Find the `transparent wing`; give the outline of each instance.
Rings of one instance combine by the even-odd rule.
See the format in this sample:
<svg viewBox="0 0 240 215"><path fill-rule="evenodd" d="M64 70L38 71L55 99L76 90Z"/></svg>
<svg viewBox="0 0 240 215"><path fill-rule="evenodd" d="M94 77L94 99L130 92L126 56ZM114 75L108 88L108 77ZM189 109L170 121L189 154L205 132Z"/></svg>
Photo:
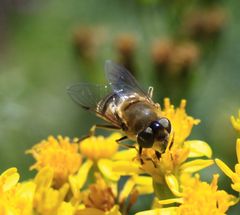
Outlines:
<svg viewBox="0 0 240 215"><path fill-rule="evenodd" d="M83 83L79 83L74 85L73 85L67 89L67 92L73 100L83 108L85 109L93 112L105 120L110 122L115 125L118 125L118 121L113 117L110 118L105 115L104 111L104 107L101 107L101 105L105 105L103 101L107 98L111 96L112 97L115 95L112 91L111 87L103 85L98 85Z"/></svg>
<svg viewBox="0 0 240 215"><path fill-rule="evenodd" d="M141 96L145 97L150 101L152 101L150 97L147 94L139 85L137 81L131 74L127 69L121 66L116 64L109 60L107 60L105 64L105 71L106 77L108 81L110 86L111 86L113 91L118 94L123 94L136 93L140 95Z"/></svg>
<svg viewBox="0 0 240 215"><path fill-rule="evenodd" d="M84 83L77 83L67 88L67 92L73 100L83 108L89 110L95 111L100 101L109 94L110 94L112 90L111 89L109 86L105 85L99 85Z"/></svg>

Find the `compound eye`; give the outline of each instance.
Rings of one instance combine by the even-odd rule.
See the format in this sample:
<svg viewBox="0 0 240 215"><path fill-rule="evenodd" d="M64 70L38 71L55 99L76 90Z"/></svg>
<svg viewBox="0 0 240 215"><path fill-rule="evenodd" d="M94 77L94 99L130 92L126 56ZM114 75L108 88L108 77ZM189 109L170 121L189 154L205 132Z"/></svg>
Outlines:
<svg viewBox="0 0 240 215"><path fill-rule="evenodd" d="M166 118L164 117L162 118L158 121L161 127L165 129L166 129L169 134L171 133L171 124L169 120Z"/></svg>
<svg viewBox="0 0 240 215"><path fill-rule="evenodd" d="M154 142L154 136L152 128L148 127L146 129L139 133L137 137L137 141L140 146L144 148L151 148Z"/></svg>

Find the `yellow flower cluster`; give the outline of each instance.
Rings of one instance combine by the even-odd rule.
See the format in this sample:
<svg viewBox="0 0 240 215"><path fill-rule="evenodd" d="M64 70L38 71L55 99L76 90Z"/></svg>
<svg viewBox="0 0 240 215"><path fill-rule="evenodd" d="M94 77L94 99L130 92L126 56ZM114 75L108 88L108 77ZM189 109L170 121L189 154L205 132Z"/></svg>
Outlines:
<svg viewBox="0 0 240 215"><path fill-rule="evenodd" d="M78 144L70 142L70 138L64 138L60 136L56 139L51 136L46 140L44 140L37 144L31 149L26 152L33 155L36 160L36 163L29 168L32 169L37 169L38 171L45 167L49 167L53 170L53 174L54 186L59 187L67 181L69 175L76 173L79 168L81 164L82 158L81 154L79 152L78 148L79 148Z"/></svg>
<svg viewBox="0 0 240 215"><path fill-rule="evenodd" d="M51 136L37 144L27 151L37 161L29 168L37 171L36 176L25 182L19 182L19 175L16 168L11 168L0 174L0 214L7 215L115 215L124 215L128 214L137 201L139 196L154 193L155 197L151 210L137 212L137 215L168 214L172 215L209 214L221 215L226 213L229 207L238 203L238 198L222 190L218 190L218 175L213 176L212 182L208 183L200 180L198 171L214 164L211 147L202 140L188 140L194 126L201 121L186 114L186 100L182 100L178 108L173 107L169 99L165 99L163 108L162 115L170 120L173 127L167 149L160 157L156 156L155 150L151 148L143 149L141 157L138 152L138 145L134 144L135 148L120 149L115 140L122 136L118 133L114 133L108 137L98 136L92 136L83 140L73 139L60 136L56 138ZM232 187L235 191L240 192L240 139L237 139L236 148L238 162L233 172L221 159L214 159L219 168L232 180ZM231 120L234 128L238 130L239 120L232 117Z"/></svg>
<svg viewBox="0 0 240 215"><path fill-rule="evenodd" d="M218 175L214 175L211 183L202 182L198 174L196 174L194 178L188 175L184 175L181 180L182 182L182 186L183 194L181 198L176 198L158 201L158 205L155 206L152 210L140 212L136 215L155 214L161 214L184 215L200 215L204 214L219 215L225 214L229 207L237 203L237 198L229 194L222 190L217 190ZM179 207L168 207L162 208L158 206L162 205L174 204L172 203L179 204Z"/></svg>

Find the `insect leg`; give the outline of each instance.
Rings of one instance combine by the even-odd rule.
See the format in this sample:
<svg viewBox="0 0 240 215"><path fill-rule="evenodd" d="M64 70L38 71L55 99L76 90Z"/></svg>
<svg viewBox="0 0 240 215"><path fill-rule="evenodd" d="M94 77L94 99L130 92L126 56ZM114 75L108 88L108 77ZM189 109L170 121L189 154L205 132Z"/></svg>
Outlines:
<svg viewBox="0 0 240 215"><path fill-rule="evenodd" d="M142 150L143 149L140 145L139 147L139 157L141 165L145 164L144 163L143 159L141 158ZM151 161L154 167L157 168L156 164L155 163L152 158L147 158L144 160ZM155 151L155 153L156 153L156 152Z"/></svg>
<svg viewBox="0 0 240 215"><path fill-rule="evenodd" d="M121 137L121 138L116 140L117 143L122 146L128 148L137 148L133 145L120 143L123 141L128 139L128 137L126 136L125 136Z"/></svg>
<svg viewBox="0 0 240 215"><path fill-rule="evenodd" d="M96 130L96 129L101 128L99 129L114 130L119 130L120 128L113 125L109 125L105 124L107 125L95 124L97 125L93 125L90 129L87 135L83 136L84 137L79 138L78 142L84 141L83 140L88 138L94 135Z"/></svg>
<svg viewBox="0 0 240 215"><path fill-rule="evenodd" d="M141 165L145 164L144 163L142 158L141 157L142 152L142 148L143 147L139 146L139 157Z"/></svg>
<svg viewBox="0 0 240 215"><path fill-rule="evenodd" d="M121 138L116 140L117 143L119 143L124 140L127 140L129 138L126 136L125 136L121 137Z"/></svg>
<svg viewBox="0 0 240 215"><path fill-rule="evenodd" d="M120 128L116 126L112 125L104 124L105 125L97 124L95 126L95 131L96 129L97 128L109 130L119 130Z"/></svg>
<svg viewBox="0 0 240 215"><path fill-rule="evenodd" d="M95 125L91 127L87 135L85 135L78 139L78 142L80 142L94 135L96 129L96 125Z"/></svg>
<svg viewBox="0 0 240 215"><path fill-rule="evenodd" d="M157 151L155 151L155 154L158 159L158 161L161 157L161 153Z"/></svg>
<svg viewBox="0 0 240 215"><path fill-rule="evenodd" d="M148 89L148 92L147 93L150 98L152 98L153 94L153 91L154 89L151 85Z"/></svg>
<svg viewBox="0 0 240 215"><path fill-rule="evenodd" d="M169 151L173 145L174 141L174 132L173 135L171 142L169 146Z"/></svg>

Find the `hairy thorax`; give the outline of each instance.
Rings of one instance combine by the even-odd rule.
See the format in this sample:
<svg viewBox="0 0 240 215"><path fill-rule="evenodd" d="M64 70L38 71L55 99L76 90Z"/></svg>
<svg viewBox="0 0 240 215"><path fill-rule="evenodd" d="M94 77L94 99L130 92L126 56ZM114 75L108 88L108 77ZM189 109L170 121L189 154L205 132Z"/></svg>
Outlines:
<svg viewBox="0 0 240 215"><path fill-rule="evenodd" d="M137 134L145 128L153 121L159 119L160 115L160 110L153 104L146 101L141 101L137 100L137 101L128 102L128 104L125 104L121 112L122 114L122 120L123 118L125 125L126 123L126 132L131 139L135 139Z"/></svg>

